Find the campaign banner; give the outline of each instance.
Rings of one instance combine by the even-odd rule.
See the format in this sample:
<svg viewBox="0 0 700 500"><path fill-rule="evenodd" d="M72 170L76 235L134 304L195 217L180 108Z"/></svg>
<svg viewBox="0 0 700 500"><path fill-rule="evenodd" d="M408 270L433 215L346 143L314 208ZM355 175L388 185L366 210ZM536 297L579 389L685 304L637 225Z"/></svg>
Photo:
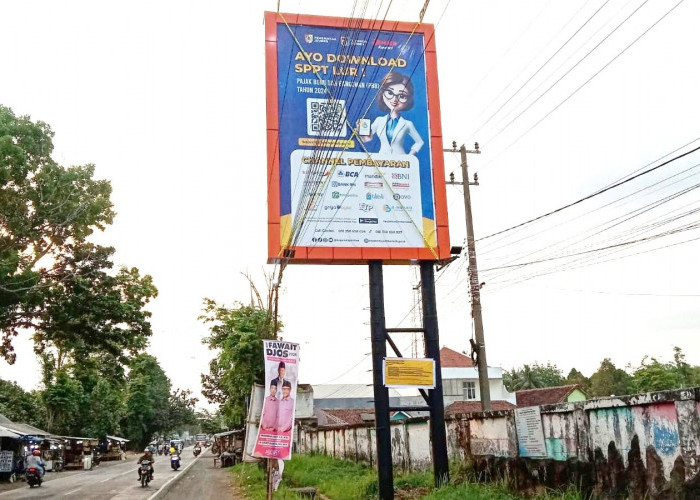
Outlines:
<svg viewBox="0 0 700 500"><path fill-rule="evenodd" d="M426 51L430 40L420 30L370 29L349 29L340 23L336 26L278 23L275 30L276 100L278 135L273 145L279 153L277 175L279 202L274 203L276 211L271 220L279 222L277 240L282 247L405 249L427 249L436 255L438 242L438 203L443 204L443 196L436 198L435 168L441 169L442 165L433 165L442 152L433 150L431 124L437 120L438 109L435 90L428 91L429 77L435 86L435 69L427 63Z"/></svg>
<svg viewBox="0 0 700 500"><path fill-rule="evenodd" d="M253 456L260 458L272 458L286 460L291 458L298 377L299 355L299 344L277 340L263 340L263 353L265 361L265 394Z"/></svg>

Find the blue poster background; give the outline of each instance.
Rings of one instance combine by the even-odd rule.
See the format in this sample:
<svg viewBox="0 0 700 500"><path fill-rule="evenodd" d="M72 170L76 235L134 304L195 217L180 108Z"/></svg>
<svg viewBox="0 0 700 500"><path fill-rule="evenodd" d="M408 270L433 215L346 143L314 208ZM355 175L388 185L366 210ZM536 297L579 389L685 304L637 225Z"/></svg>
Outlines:
<svg viewBox="0 0 700 500"><path fill-rule="evenodd" d="M307 130L307 98L329 98L328 89L334 99L346 101L347 121L353 128L360 118L372 120L387 113L380 110L376 101L382 81L391 70L410 77L414 90L414 103L412 108L401 112L401 116L413 123L424 144L416 156L419 162L422 209L423 218L435 220L434 209L430 141L423 34L296 25L278 24L277 29L280 174L280 216L291 214L290 155L296 149L301 149L299 139L310 137ZM367 152L379 152L379 139L375 136L372 141L362 144L348 126L346 136L339 139L353 139L355 144L346 151ZM312 55L310 59L322 81L308 66L309 61L300 50ZM402 67L392 66L391 61L400 61ZM406 150L410 149L411 139L407 137Z"/></svg>

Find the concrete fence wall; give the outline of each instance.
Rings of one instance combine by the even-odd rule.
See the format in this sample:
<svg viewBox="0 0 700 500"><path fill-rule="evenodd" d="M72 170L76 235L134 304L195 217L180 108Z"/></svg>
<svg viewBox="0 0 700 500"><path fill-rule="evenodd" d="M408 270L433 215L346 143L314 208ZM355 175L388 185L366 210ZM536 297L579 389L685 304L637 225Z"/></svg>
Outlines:
<svg viewBox="0 0 700 500"><path fill-rule="evenodd" d="M659 498L700 499L700 388L694 388L539 407L546 447L546 457L527 459L519 449L513 410L456 415L447 419L448 456L453 460L467 464L480 480L505 479L518 491L537 492L546 487L564 487L568 484L574 484L598 498ZM299 433L300 452L322 453L342 459L376 464L375 433L371 424L351 426L337 426L320 428L302 427ZM431 467L429 423L423 418L391 422L393 464L397 471L425 470Z"/></svg>

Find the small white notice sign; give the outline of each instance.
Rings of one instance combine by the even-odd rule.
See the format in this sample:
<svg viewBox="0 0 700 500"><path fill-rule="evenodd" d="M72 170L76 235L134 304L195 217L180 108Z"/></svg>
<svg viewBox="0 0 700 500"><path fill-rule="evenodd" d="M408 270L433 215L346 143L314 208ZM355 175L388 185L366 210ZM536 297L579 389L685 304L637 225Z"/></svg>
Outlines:
<svg viewBox="0 0 700 500"><path fill-rule="evenodd" d="M0 451L0 472L12 472L13 468L13 451Z"/></svg>
<svg viewBox="0 0 700 500"><path fill-rule="evenodd" d="M515 418L519 455L522 457L546 457L546 448L539 405L534 407L515 408Z"/></svg>

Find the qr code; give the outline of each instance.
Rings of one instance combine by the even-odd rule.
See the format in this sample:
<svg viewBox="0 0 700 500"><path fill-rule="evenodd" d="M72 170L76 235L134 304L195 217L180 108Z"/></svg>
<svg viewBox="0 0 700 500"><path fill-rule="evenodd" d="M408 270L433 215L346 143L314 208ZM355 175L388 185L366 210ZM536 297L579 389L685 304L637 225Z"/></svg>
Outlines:
<svg viewBox="0 0 700 500"><path fill-rule="evenodd" d="M342 137L346 137L347 133L346 126L346 114L345 101L336 99L332 100L327 99L307 98L307 134L311 136Z"/></svg>

